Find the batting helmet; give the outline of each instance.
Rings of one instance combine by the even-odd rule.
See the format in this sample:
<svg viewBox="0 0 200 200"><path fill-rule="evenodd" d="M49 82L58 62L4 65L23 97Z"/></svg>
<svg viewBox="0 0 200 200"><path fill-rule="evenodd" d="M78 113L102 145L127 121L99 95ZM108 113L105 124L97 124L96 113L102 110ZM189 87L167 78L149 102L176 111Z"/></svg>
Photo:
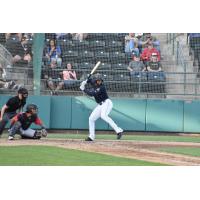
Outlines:
<svg viewBox="0 0 200 200"><path fill-rule="evenodd" d="M98 81L102 81L100 83L101 85L103 83L103 79L101 77L97 77L96 79L95 77L95 83L97 84Z"/></svg>
<svg viewBox="0 0 200 200"><path fill-rule="evenodd" d="M32 110L36 110L37 112L38 108L37 105L33 104L28 104L26 108L26 112L31 113L32 113Z"/></svg>

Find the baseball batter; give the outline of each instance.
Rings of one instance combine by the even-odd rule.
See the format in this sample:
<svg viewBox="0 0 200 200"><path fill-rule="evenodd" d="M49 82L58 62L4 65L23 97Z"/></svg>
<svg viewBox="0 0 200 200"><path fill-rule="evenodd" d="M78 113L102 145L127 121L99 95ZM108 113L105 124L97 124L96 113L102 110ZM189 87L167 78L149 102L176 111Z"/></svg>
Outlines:
<svg viewBox="0 0 200 200"><path fill-rule="evenodd" d="M117 134L117 139L121 139L123 131L120 127L118 127L114 121L108 116L112 109L113 105L112 101L109 98L105 87L101 78L97 78L95 79L91 79L83 81L80 86L80 89L88 95L91 96L93 96L98 104L96 108L94 109L89 118L89 136L84 140L89 141L93 141L95 138L95 121L99 118L103 119L106 122L114 129ZM91 89L86 89L85 86L88 82L89 83L93 86L92 87Z"/></svg>

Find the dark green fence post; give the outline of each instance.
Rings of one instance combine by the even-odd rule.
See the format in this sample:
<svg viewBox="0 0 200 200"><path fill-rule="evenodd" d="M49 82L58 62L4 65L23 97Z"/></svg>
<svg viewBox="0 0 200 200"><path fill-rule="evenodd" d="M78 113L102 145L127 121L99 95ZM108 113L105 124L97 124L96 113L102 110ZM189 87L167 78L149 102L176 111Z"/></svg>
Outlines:
<svg viewBox="0 0 200 200"><path fill-rule="evenodd" d="M36 33L34 34L33 47L33 87L34 95L40 95L40 85L41 73L42 59L44 44L45 34L43 33Z"/></svg>

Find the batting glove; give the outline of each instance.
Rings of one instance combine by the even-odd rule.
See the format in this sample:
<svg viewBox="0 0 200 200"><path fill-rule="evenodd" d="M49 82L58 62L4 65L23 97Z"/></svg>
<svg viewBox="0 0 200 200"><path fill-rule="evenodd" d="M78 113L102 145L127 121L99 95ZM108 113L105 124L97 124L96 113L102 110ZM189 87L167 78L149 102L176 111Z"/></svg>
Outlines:
<svg viewBox="0 0 200 200"><path fill-rule="evenodd" d="M82 82L80 86L80 89L83 91L85 88L86 83L87 85L87 80L86 80Z"/></svg>

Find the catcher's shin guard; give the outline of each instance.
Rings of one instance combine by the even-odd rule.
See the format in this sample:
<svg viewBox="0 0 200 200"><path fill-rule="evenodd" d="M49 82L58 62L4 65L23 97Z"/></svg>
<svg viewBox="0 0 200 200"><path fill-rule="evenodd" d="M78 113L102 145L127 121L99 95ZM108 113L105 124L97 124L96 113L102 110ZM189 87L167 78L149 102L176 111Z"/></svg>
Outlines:
<svg viewBox="0 0 200 200"><path fill-rule="evenodd" d="M19 132L21 127L21 122L18 121L14 124L13 125L9 130L9 136L13 136Z"/></svg>
<svg viewBox="0 0 200 200"><path fill-rule="evenodd" d="M39 131L35 131L35 133L33 139L41 139L42 135L41 137L41 132Z"/></svg>

